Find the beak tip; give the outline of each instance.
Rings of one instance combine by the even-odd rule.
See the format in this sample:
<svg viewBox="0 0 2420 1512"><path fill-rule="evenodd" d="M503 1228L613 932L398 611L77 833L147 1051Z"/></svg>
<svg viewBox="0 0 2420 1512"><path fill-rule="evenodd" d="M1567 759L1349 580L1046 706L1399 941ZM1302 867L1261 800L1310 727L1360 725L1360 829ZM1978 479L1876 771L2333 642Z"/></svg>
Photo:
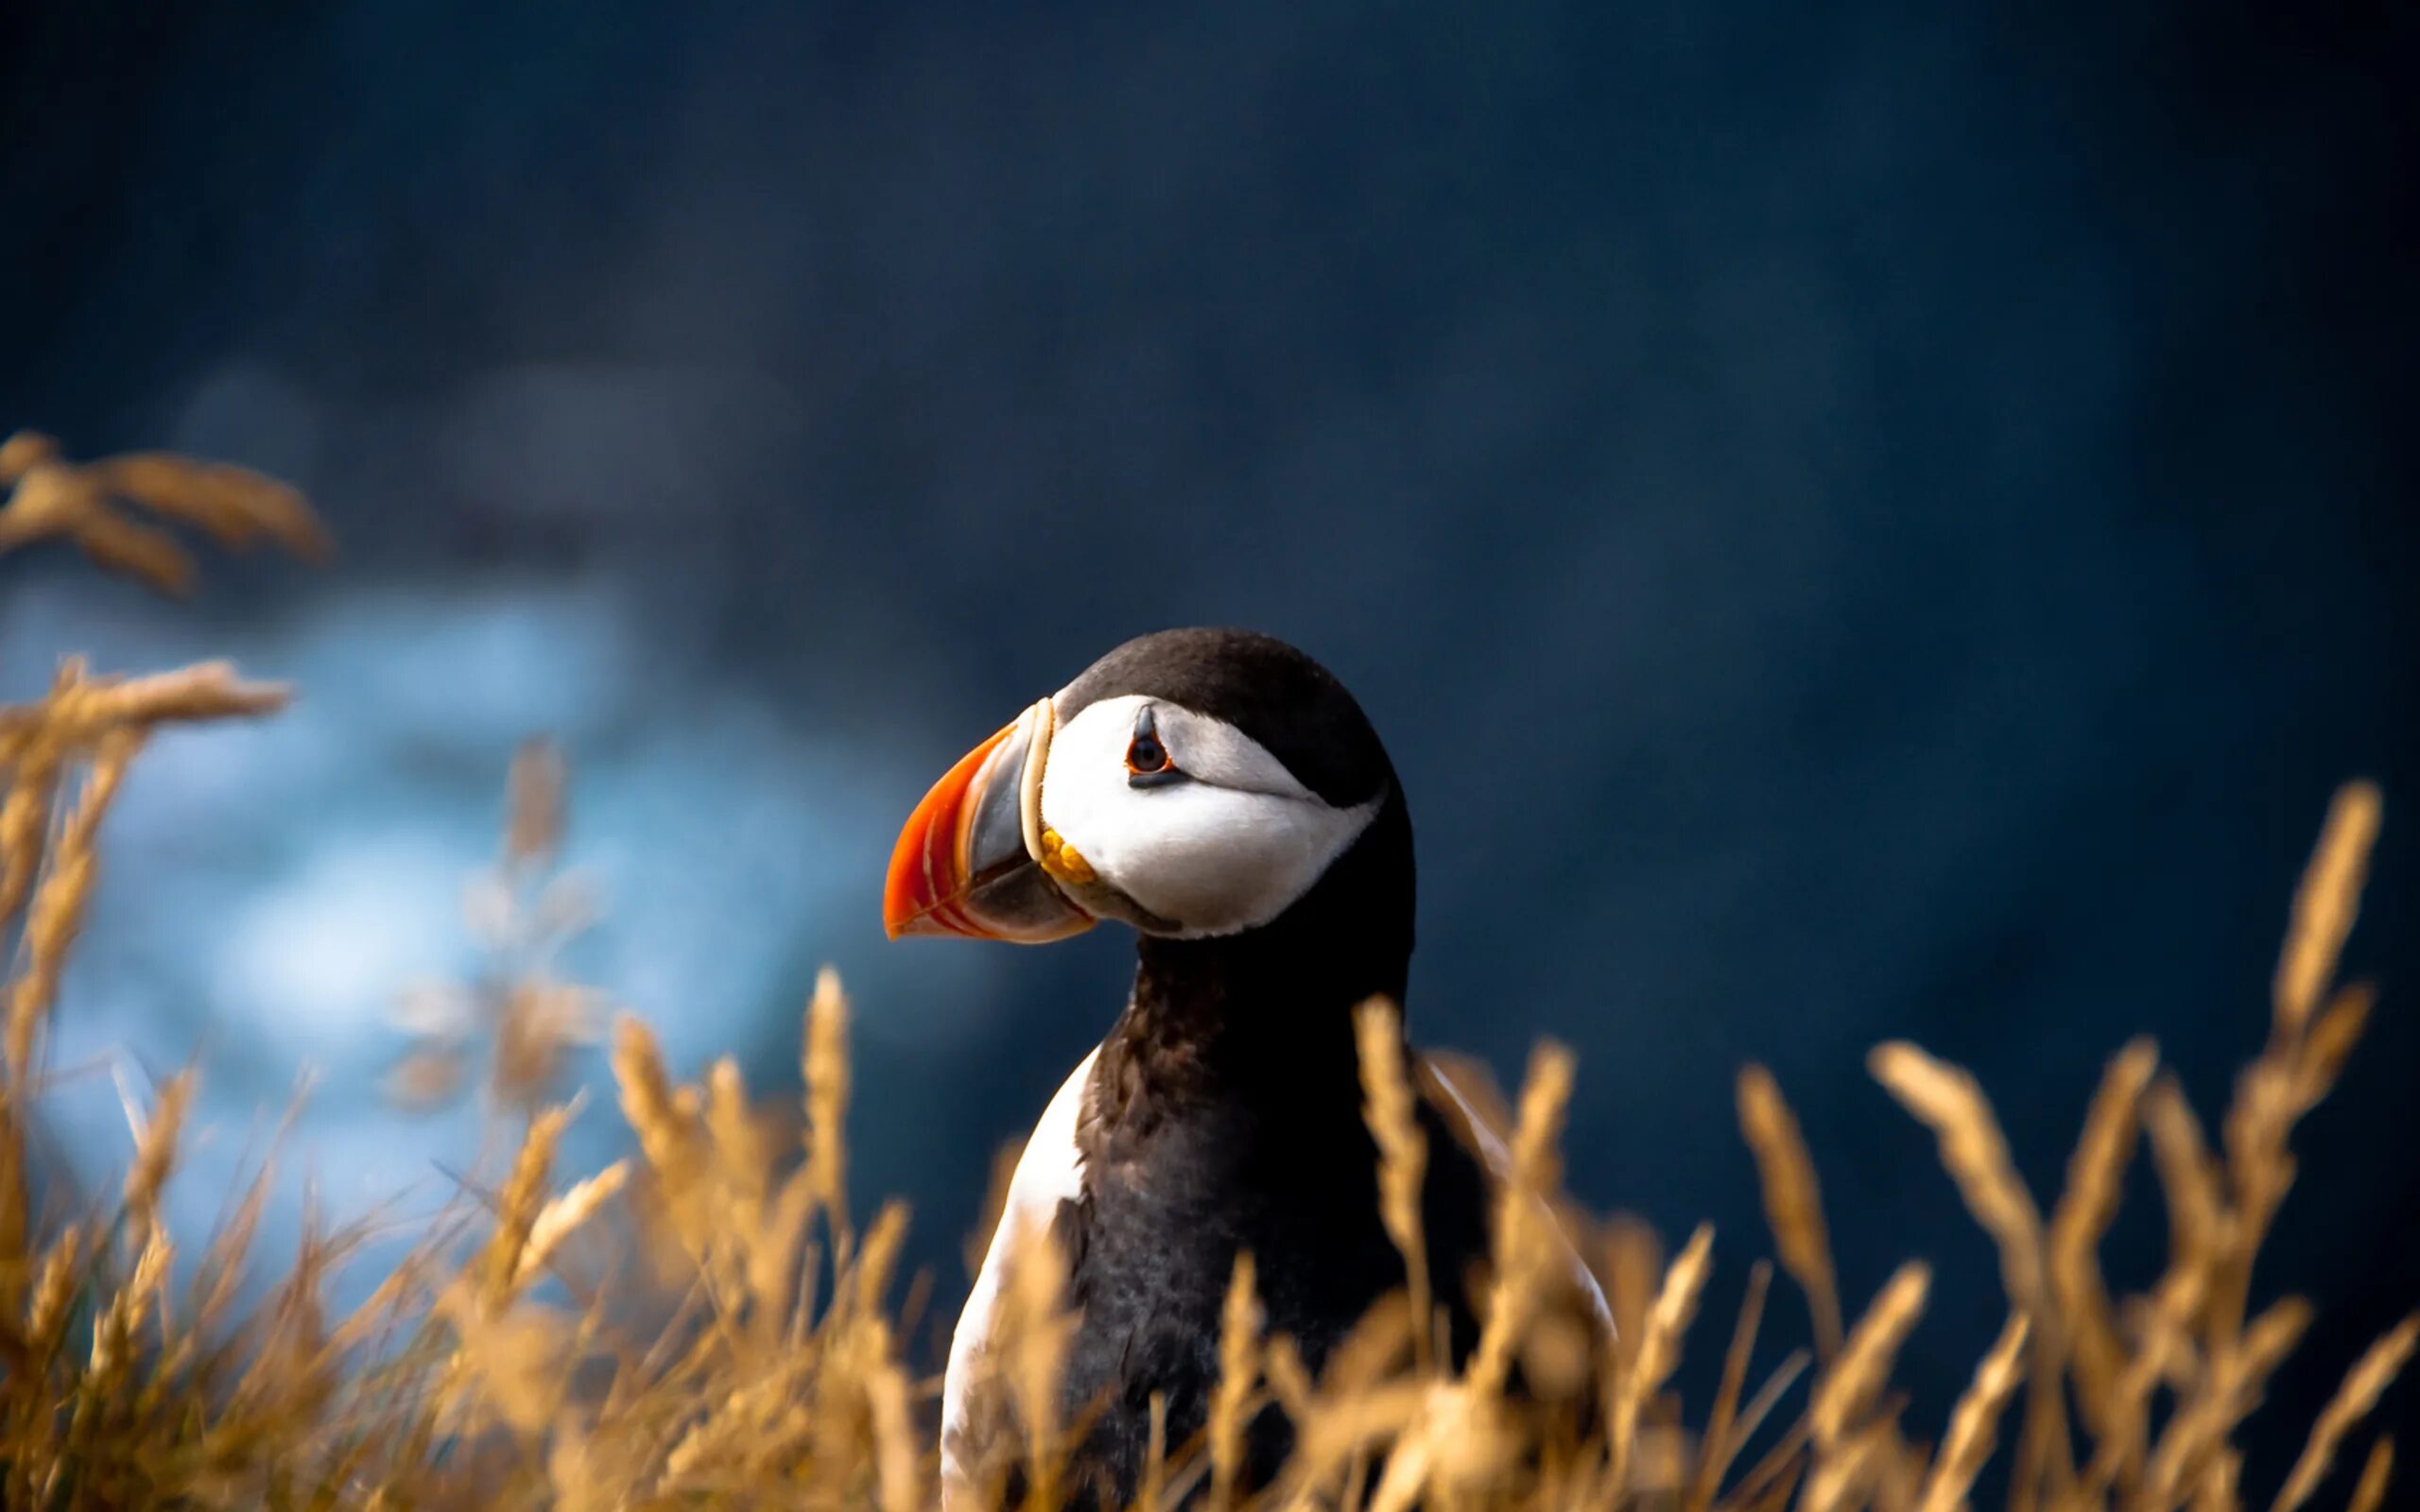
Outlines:
<svg viewBox="0 0 2420 1512"><path fill-rule="evenodd" d="M886 939L894 940L913 935L936 933L930 926L931 903L918 895L916 884L919 868L915 857L895 858L886 881L883 913L883 923ZM902 850L910 849L903 843Z"/></svg>
<svg viewBox="0 0 2420 1512"><path fill-rule="evenodd" d="M1017 730L1012 723L959 760L920 800L894 845L885 883L884 916L886 937L894 940L910 936L963 934L946 914L966 875L963 831L970 796L992 751Z"/></svg>
<svg viewBox="0 0 2420 1512"><path fill-rule="evenodd" d="M924 797L904 826L892 851L884 889L884 928L888 940L922 936L1041 943L1080 933L1095 921L1033 868L1018 827L1032 746L1005 744L1047 739L1033 735L1030 711L962 757ZM968 855L979 830L986 853Z"/></svg>
<svg viewBox="0 0 2420 1512"><path fill-rule="evenodd" d="M883 925L886 940L896 940L916 936L946 933L935 927L929 911L909 907L905 908L887 904L884 913Z"/></svg>

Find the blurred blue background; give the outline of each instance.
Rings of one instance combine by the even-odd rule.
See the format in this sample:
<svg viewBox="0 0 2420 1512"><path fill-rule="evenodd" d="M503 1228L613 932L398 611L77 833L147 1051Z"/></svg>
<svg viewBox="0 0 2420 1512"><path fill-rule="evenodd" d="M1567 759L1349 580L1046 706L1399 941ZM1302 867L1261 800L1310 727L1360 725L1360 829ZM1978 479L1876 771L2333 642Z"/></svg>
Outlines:
<svg viewBox="0 0 2420 1512"><path fill-rule="evenodd" d="M2371 1042L2305 1134L2303 1177L2259 1285L2310 1290L2322 1308L2261 1443L2275 1461L2359 1347L2420 1297L2420 1178L2411 1157L2414 685L2420 220L2410 7L1638 5L1617 8L828 6L510 7L414 4L29 7L0 26L0 426L51 430L79 455L162 445L248 462L304 486L344 545L332 572L211 558L196 603L166 606L58 554L0 562L0 697L30 696L65 651L132 669L222 653L302 691L284 719L164 739L129 786L55 1055L162 1073L199 1053L212 1132L178 1187L180 1221L202 1225L306 1069L319 1087L295 1140L328 1211L445 1190L475 1152L477 1114L385 1110L397 991L475 965L460 890L493 850L505 762L525 733L559 735L575 770L571 857L610 910L565 964L654 1022L683 1073L735 1049L767 1087L794 1086L798 1012L818 962L836 962L859 998L856 1184L912 1195L946 1318L994 1145L1019 1134L1120 1002L1129 943L1108 931L1051 952L881 940L881 867L911 801L969 744L1132 632L1232 622L1297 640L1357 690L1406 778L1425 867L1414 1027L1513 1074L1541 1033L1581 1052L1571 1179L1591 1204L1720 1228L1718 1319L1764 1241L1729 1092L1739 1061L1763 1057L1799 1106L1823 1171L1852 1307L1910 1251L1942 1272L1906 1370L1927 1435L1999 1320L1996 1268L1920 1132L1863 1074L1864 1049L1899 1034L1979 1069L2047 1202L2104 1057L2148 1031L2211 1116L2259 1038L2290 889L2340 778L2386 782L2387 834L2351 967L2385 988ZM104 1077L61 1091L51 1113L69 1160L95 1174L124 1159L124 1125ZM2144 1280L2162 1238L2143 1174L2110 1268ZM615 1148L609 1097L582 1116L581 1160ZM286 1234L304 1201L299 1163L280 1190Z"/></svg>

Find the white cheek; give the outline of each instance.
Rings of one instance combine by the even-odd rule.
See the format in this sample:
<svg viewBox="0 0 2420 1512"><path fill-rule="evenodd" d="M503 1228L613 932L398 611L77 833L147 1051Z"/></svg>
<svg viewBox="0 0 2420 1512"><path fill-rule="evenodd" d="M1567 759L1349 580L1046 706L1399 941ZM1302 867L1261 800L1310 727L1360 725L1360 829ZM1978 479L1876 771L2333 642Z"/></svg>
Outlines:
<svg viewBox="0 0 2420 1512"><path fill-rule="evenodd" d="M1062 830L1110 884L1153 914L1177 923L1184 935L1221 935L1255 927L1274 918L1310 888L1365 826L1374 804L1340 811L1312 801L1186 783L1157 789L1127 790L1130 801L1091 816L1090 840Z"/></svg>
<svg viewBox="0 0 2420 1512"><path fill-rule="evenodd" d="M1052 744L1042 797L1043 819L1083 856L1103 881L1187 936L1231 934L1269 922L1307 891L1368 825L1379 804L1375 799L1349 808L1335 808L1297 786L1295 794L1241 790L1199 780L1138 788L1129 785L1123 759L1132 711L1085 711ZM1171 739L1171 752L1184 766L1184 747Z"/></svg>

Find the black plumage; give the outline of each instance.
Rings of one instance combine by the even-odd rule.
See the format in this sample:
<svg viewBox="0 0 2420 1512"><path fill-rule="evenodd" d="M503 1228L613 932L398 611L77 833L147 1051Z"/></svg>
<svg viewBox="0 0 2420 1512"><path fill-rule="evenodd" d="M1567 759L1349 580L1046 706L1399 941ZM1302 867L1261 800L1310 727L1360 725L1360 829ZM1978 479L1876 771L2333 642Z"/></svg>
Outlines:
<svg viewBox="0 0 2420 1512"><path fill-rule="evenodd" d="M1400 923L1356 936L1328 935L1325 922L1369 914L1364 902L1329 889L1405 846L1408 825L1378 823L1313 895L1272 925L1224 939L1144 941L1132 999L1100 1051L1077 1132L1086 1177L1081 1199L1063 1205L1057 1223L1071 1264L1069 1300L1082 1314L1065 1384L1067 1421L1091 1421L1077 1468L1103 1479L1110 1500L1122 1505L1143 1466L1151 1392L1166 1393L1171 1443L1200 1429L1217 1373L1220 1304L1238 1250L1254 1255L1268 1327L1294 1338L1312 1366L1386 1293L1405 1285L1405 1266L1378 1222L1375 1149L1363 1123L1350 1010L1371 992L1399 993L1409 930ZM1485 1175L1424 1104L1432 1152L1425 1207L1432 1275L1457 1279L1487 1250ZM1286 1447L1283 1422L1274 1413L1254 1435L1250 1480L1265 1477ZM1474 1317L1457 1284L1441 1286L1459 1352L1474 1338Z"/></svg>
<svg viewBox="0 0 2420 1512"><path fill-rule="evenodd" d="M1060 719L1069 720L1097 699L1130 694L1162 698L1228 723L1256 740L1310 790L1331 804L1349 807L1393 786L1395 774L1374 730L1350 693L1320 663L1283 641L1253 632L1228 628L1183 628L1138 636L1101 657L1056 696ZM1410 853L1408 827L1401 852L1408 928Z"/></svg>
<svg viewBox="0 0 2420 1512"><path fill-rule="evenodd" d="M1238 1251L1254 1255L1269 1329L1293 1337L1313 1367L1374 1302L1405 1284L1405 1266L1378 1221L1375 1148L1363 1122L1352 1012L1373 994L1402 1000L1413 940L1416 877L1409 809L1384 750L1355 700L1323 668L1279 642L1234 631L1176 631L1129 644L1072 685L1069 714L1086 694L1150 693L1225 720L1258 741L1308 787L1340 807L1383 797L1373 822L1312 889L1271 923L1238 935L1197 940L1142 936L1131 1002L1103 1043L1078 1127L1086 1191L1057 1218L1070 1269L1070 1300L1082 1314L1065 1383L1067 1420L1091 1423L1073 1468L1095 1494L1124 1505L1144 1466L1151 1393L1165 1393L1171 1444L1200 1430L1217 1374L1220 1306ZM1432 1276L1458 1279L1487 1251L1486 1175L1424 1103L1431 1159L1425 1205ZM1265 1479L1288 1447L1283 1417L1270 1412L1253 1432L1248 1480ZM1460 1284L1440 1284L1459 1354L1475 1338L1476 1322Z"/></svg>
<svg viewBox="0 0 2420 1512"><path fill-rule="evenodd" d="M1317 662L1284 643L1245 631L1199 629L1148 635L1110 652L1054 699L1063 725L1095 701L1137 694L1218 719L1256 743L1322 802L1339 811L1375 805L1357 835L1298 897L1260 926L1204 937L1144 931L1132 992L1083 1083L1073 1132L1081 1182L1050 1217L1068 1268L1066 1299L1080 1315L1063 1383L1061 1420L1080 1429L1068 1459L1069 1492L1080 1504L1125 1506L1133 1497L1148 1457L1152 1396L1165 1399L1167 1443L1180 1447L1202 1428L1218 1377L1222 1302L1239 1252L1254 1256L1267 1331L1291 1337L1313 1370L1378 1301L1406 1286L1405 1265L1380 1222L1376 1146L1364 1123L1354 1013L1374 995L1403 1002L1414 936L1416 876L1409 805L1383 746L1353 696ZM1487 1256L1493 1179L1449 1113L1419 1101L1428 1152L1423 1211L1429 1276L1456 1364L1479 1332L1469 1284ZM1270 1408L1250 1429L1246 1484L1265 1483L1289 1448L1289 1424Z"/></svg>

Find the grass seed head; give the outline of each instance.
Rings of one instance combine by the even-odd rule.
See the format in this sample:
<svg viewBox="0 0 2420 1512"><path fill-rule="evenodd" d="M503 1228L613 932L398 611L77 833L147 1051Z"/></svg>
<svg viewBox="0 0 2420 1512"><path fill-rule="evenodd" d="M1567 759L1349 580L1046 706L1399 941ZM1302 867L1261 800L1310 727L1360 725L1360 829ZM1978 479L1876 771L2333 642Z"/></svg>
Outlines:
<svg viewBox="0 0 2420 1512"><path fill-rule="evenodd" d="M193 1089L193 1072L181 1072L163 1084L150 1115L138 1133L135 1154L122 1189L130 1234L138 1246L147 1241L157 1225L159 1199L169 1175Z"/></svg>
<svg viewBox="0 0 2420 1512"><path fill-rule="evenodd" d="M2324 1478L2344 1435L2365 1417L2408 1362L2420 1339L2420 1314L2409 1316L2371 1346L2350 1372L2316 1421L2306 1448L2292 1468L2272 1512L2289 1512L2302 1504Z"/></svg>
<svg viewBox="0 0 2420 1512"><path fill-rule="evenodd" d="M1742 1068L1737 1083L1737 1113L1742 1133L1755 1159L1761 1182L1765 1210L1780 1259L1807 1298L1820 1354L1826 1360L1839 1351L1841 1328L1841 1310L1818 1182L1801 1130L1775 1080L1764 1067L1753 1062Z"/></svg>
<svg viewBox="0 0 2420 1512"><path fill-rule="evenodd" d="M2124 1174L2135 1145L2139 1102L2157 1067L2156 1048L2147 1040L2136 1040L2111 1061L2087 1113L2084 1130L2068 1164L2066 1190L2051 1216L2047 1238L2048 1278L2065 1325L2065 1341L2072 1352L2078 1398L2085 1413L2100 1423L2115 1411L2128 1349L2116 1328L2099 1260L2099 1245L2118 1210Z"/></svg>
<svg viewBox="0 0 2420 1512"><path fill-rule="evenodd" d="M1638 1345L1616 1387L1608 1433L1614 1480L1617 1490L1634 1479L1638 1434L1644 1405L1660 1392L1680 1359L1683 1343L1711 1268L1712 1227L1701 1225L1670 1265L1645 1319Z"/></svg>
<svg viewBox="0 0 2420 1512"><path fill-rule="evenodd" d="M1008 1384L1025 1435L1033 1504L1046 1507L1057 1505L1063 1452L1059 1390L1075 1325L1063 1301L1066 1262L1049 1225L1028 1222L1011 1238L1007 1275L1004 1325Z"/></svg>
<svg viewBox="0 0 2420 1512"><path fill-rule="evenodd" d="M1913 1114L1936 1133L1943 1163L1955 1180L1972 1214L1998 1245L2005 1285L2011 1297L2038 1320L2049 1314L2042 1264L2042 1227L2037 1207L2017 1174L2001 1130L1979 1085L1966 1071L1931 1057L1911 1044L1896 1040L1877 1047L1868 1060L1871 1073Z"/></svg>
<svg viewBox="0 0 2420 1512"><path fill-rule="evenodd" d="M1356 1010L1356 1028L1365 1120L1379 1154L1377 1183L1380 1217L1388 1235L1405 1263L1412 1316L1424 1320L1429 1315L1430 1283L1421 1213L1421 1198L1427 1157L1426 1139L1418 1125L1399 1016L1391 1003L1374 997ZM1425 1363L1427 1352L1427 1329L1416 1327L1413 1345Z"/></svg>
<svg viewBox="0 0 2420 1512"><path fill-rule="evenodd" d="M845 1120L850 1090L850 1071L847 1043L849 1005L836 971L827 966L819 972L808 1006L804 1070L806 1101L807 1161L813 1194L836 1232L845 1231L847 1225L845 1183Z"/></svg>
<svg viewBox="0 0 2420 1512"><path fill-rule="evenodd" d="M2377 1512L2384 1503L2394 1467L2394 1442L2391 1436L2381 1436L2374 1445L2348 1504L2348 1512Z"/></svg>
<svg viewBox="0 0 2420 1512"><path fill-rule="evenodd" d="M1812 1423L1816 1441L1837 1450L1848 1446L1854 1431L1861 1426L1888 1374L1899 1349L1923 1311L1931 1280L1928 1266L1910 1261L1896 1271L1848 1336L1837 1361L1816 1384L1812 1409Z"/></svg>
<svg viewBox="0 0 2420 1512"><path fill-rule="evenodd" d="M1918 1512L1957 1512L1993 1449L1993 1439L2000 1413L2025 1373L2021 1355L2029 1329L2028 1320L2021 1314L2012 1316L1951 1412L1947 1434L1924 1484Z"/></svg>
<svg viewBox="0 0 2420 1512"><path fill-rule="evenodd" d="M525 1286L552 1262L571 1235L582 1228L621 1191L628 1175L627 1162L617 1160L546 1201L531 1221L510 1284L516 1290Z"/></svg>
<svg viewBox="0 0 2420 1512"><path fill-rule="evenodd" d="M546 1204L546 1191L558 1145L575 1109L566 1106L546 1109L531 1120L507 1181L497 1194L495 1227L483 1261L480 1299L492 1312L510 1300L524 1270L526 1252L538 1216Z"/></svg>
<svg viewBox="0 0 2420 1512"><path fill-rule="evenodd" d="M1259 1384L1261 1315L1252 1255L1238 1253L1222 1311L1219 1349L1219 1374L1212 1394L1208 1430L1213 1474L1212 1505L1220 1508L1233 1507L1239 1486L1251 1401Z"/></svg>
<svg viewBox="0 0 2420 1512"><path fill-rule="evenodd" d="M2357 915L2370 853L2380 826L2383 800L2375 783L2356 781L2340 788L2331 803L2321 836L2294 899L2288 933L2273 985L2274 1011L2279 1029L2295 1037L2306 1027L2325 990Z"/></svg>

